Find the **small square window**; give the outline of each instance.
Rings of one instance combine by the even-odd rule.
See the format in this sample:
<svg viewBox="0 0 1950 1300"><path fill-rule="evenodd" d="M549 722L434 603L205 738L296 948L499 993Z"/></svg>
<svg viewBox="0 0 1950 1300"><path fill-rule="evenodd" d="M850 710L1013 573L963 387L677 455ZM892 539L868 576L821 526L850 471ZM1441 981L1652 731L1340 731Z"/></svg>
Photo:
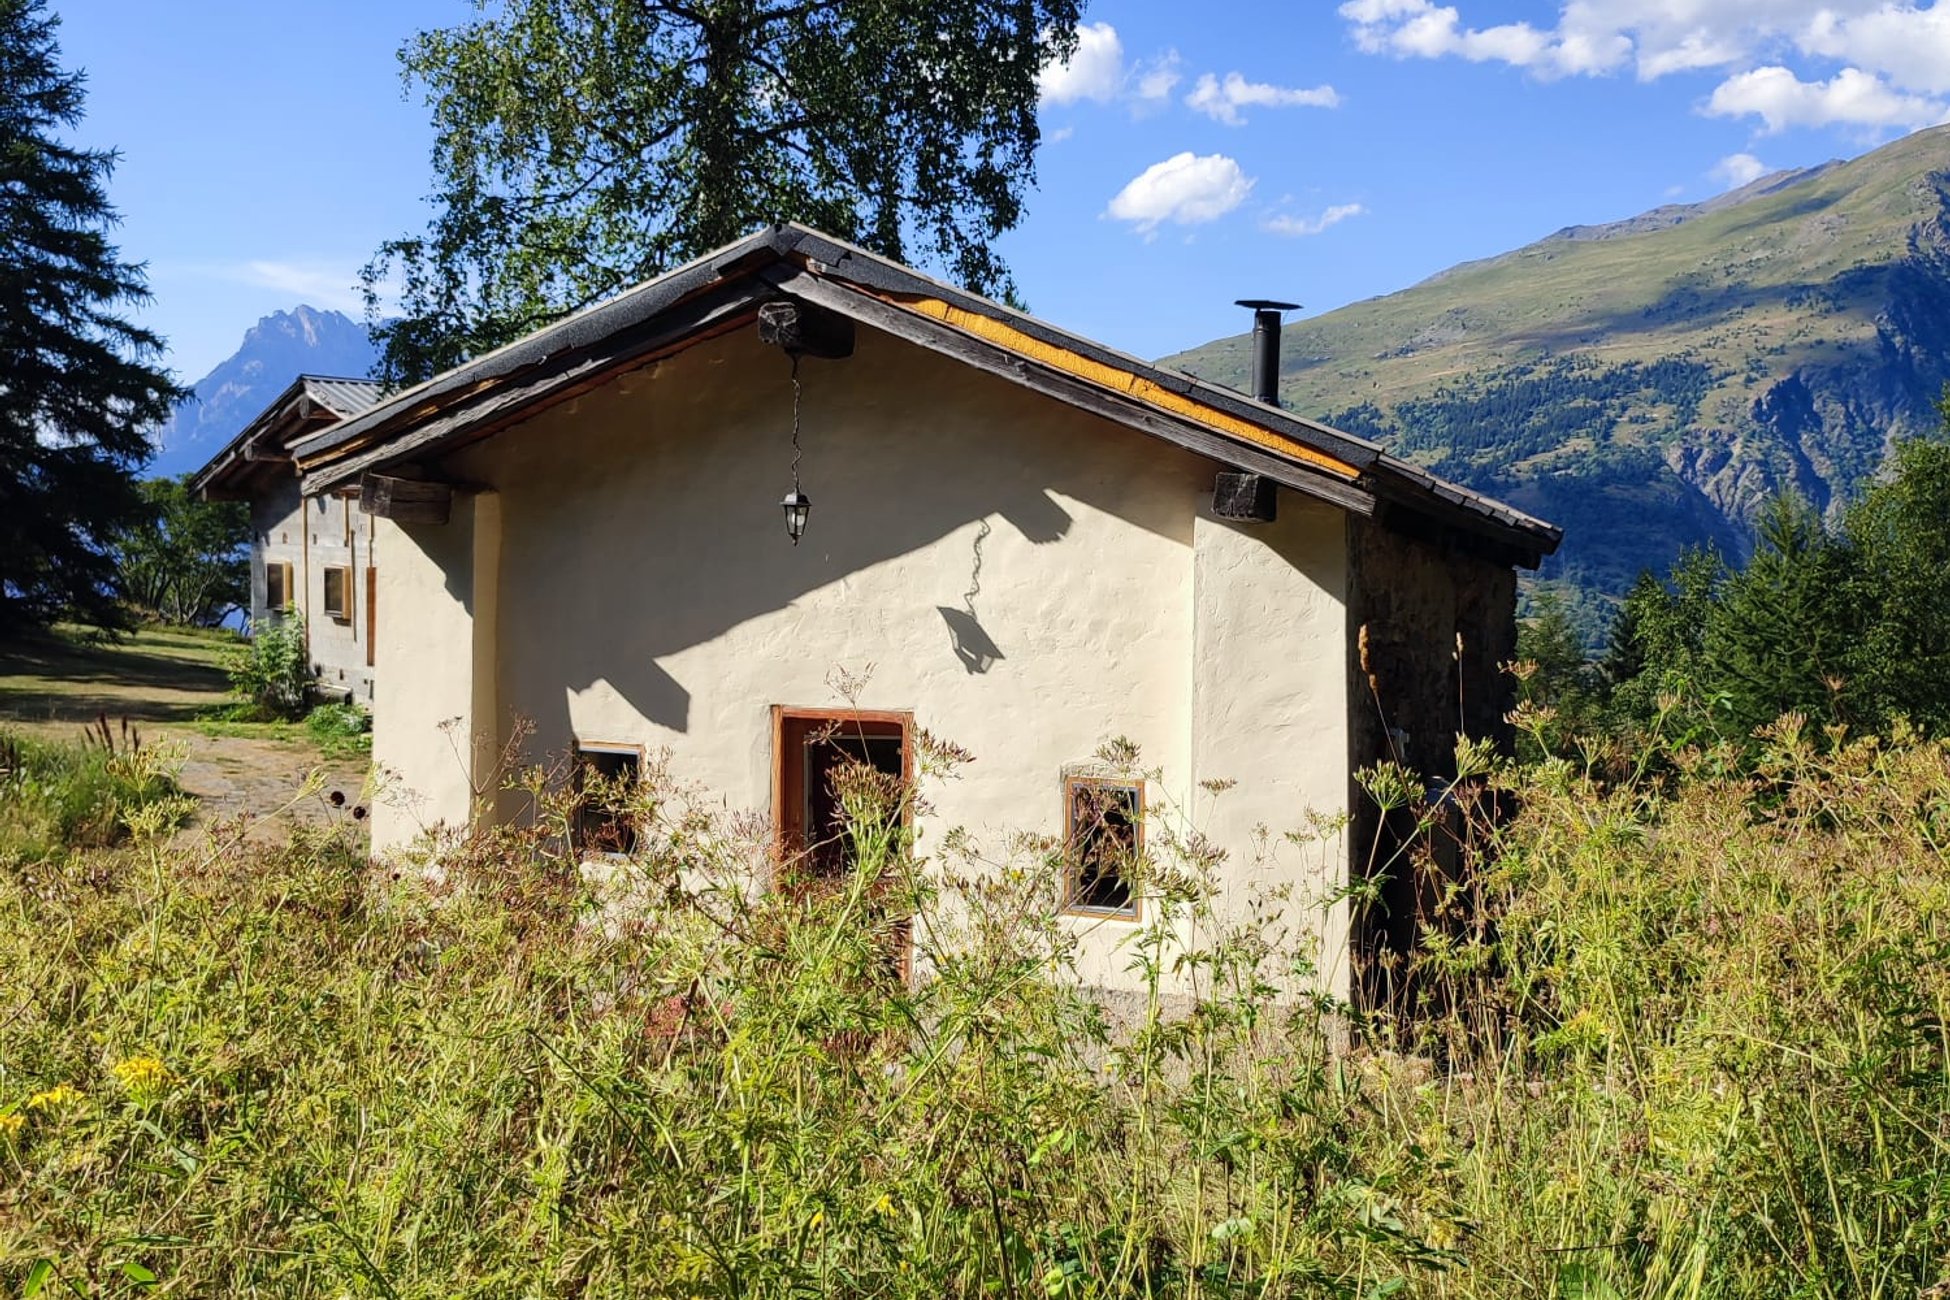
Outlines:
<svg viewBox="0 0 1950 1300"><path fill-rule="evenodd" d="M289 563L270 561L265 564L266 590L266 608L271 611L282 611L288 609L292 602L292 567Z"/></svg>
<svg viewBox="0 0 1950 1300"><path fill-rule="evenodd" d="M328 566L323 569L323 583L324 611L328 617L341 621L349 621L351 617L351 583L350 570L342 566Z"/></svg>
<svg viewBox="0 0 1950 1300"><path fill-rule="evenodd" d="M577 745L574 788L578 798L572 833L576 849L586 855L626 855L634 851L637 833L627 805L642 772L642 749L637 746L590 742Z"/></svg>
<svg viewBox="0 0 1950 1300"><path fill-rule="evenodd" d="M1138 918L1138 900L1132 885L1133 870L1142 847L1143 787L1141 782L1071 777L1065 781L1066 816L1064 910L1131 919Z"/></svg>

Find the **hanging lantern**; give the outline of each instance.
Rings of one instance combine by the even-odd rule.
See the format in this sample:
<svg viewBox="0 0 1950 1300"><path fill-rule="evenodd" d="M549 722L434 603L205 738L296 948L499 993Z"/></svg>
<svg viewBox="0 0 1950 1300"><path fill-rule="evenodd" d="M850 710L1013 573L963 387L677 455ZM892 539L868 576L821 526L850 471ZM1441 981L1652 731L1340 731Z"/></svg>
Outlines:
<svg viewBox="0 0 1950 1300"><path fill-rule="evenodd" d="M796 546L805 532L810 508L810 499L796 487L783 498L781 505L785 513L788 534Z"/></svg>
<svg viewBox="0 0 1950 1300"><path fill-rule="evenodd" d="M810 499L802 492L800 482L802 389L798 370L803 355L837 361L853 354L854 347L854 324L843 316L789 298L762 304L758 313L758 334L761 341L781 348L791 360L792 412L790 441L792 489L779 504L785 512L788 534L796 546L804 534L809 517Z"/></svg>

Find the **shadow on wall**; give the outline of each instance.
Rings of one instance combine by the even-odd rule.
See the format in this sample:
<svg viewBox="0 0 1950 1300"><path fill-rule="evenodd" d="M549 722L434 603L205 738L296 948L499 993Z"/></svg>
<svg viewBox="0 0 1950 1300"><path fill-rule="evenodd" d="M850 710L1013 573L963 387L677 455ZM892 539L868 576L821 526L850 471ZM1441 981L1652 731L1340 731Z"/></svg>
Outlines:
<svg viewBox="0 0 1950 1300"><path fill-rule="evenodd" d="M778 499L792 483L791 398L786 359L746 330L706 343L559 408L454 458L451 473L498 487L502 494L501 625L503 704L535 720L544 736L569 734L564 695L604 681L644 718L679 733L690 729L691 692L656 662L839 584L808 608L803 628L815 639L847 620L912 620L932 605L947 628L947 650L968 674L984 674L1006 657L1001 645L1036 629L984 624L982 562L996 518L1038 548L1064 541L1076 521L1055 496L1077 499L1148 531L1190 544L1190 491L1203 472L1196 458L1157 445L1134 446L1142 437L863 327L853 359L804 365L801 478L813 506L806 536L796 548L787 538ZM940 560L921 560L894 581L916 598L910 610L885 601L848 608L847 578L918 553L970 523L979 523L959 607L943 600ZM1034 594L1019 591L1001 608L1021 611ZM781 658L798 652L782 639Z"/></svg>

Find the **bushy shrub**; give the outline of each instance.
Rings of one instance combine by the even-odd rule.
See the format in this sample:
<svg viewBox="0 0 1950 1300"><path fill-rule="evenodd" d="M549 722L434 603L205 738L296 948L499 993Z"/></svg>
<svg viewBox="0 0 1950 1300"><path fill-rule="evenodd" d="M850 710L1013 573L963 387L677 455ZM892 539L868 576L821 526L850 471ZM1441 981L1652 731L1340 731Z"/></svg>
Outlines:
<svg viewBox="0 0 1950 1300"><path fill-rule="evenodd" d="M182 756L178 746L143 741L139 733L126 722L116 729L103 717L75 743L53 743L0 731L0 867L44 863L77 851L112 846L128 836L132 824L161 830L182 823L194 805L175 783Z"/></svg>
<svg viewBox="0 0 1950 1300"><path fill-rule="evenodd" d="M1950 1187L1944 1182L1950 1011L1950 755L1936 746L1847 747L1823 757L1790 725L1770 733L1759 784L1683 753L1657 781L1601 789L1564 762L1511 772L1470 759L1471 787L1427 814L1433 829L1508 787L1523 811L1462 836L1460 879L1425 851L1392 866L1430 873L1431 927L1407 963L1425 997L1418 1015L1359 1017L1310 988L1323 954L1244 901L1214 897L1210 846L1168 813L1147 830L1145 919L1122 949L1141 991L1107 1004L1083 987L1071 922L1054 916L1055 846L1026 840L1004 861L950 832L926 860L888 801L917 797L861 772L843 786L857 858L849 874L767 890L769 829L653 769L637 788L604 793L635 821L635 857L585 869L560 850L577 811L557 785L532 775L502 793L522 822L430 848L428 861L375 869L333 832L262 847L223 831L129 869L0 874L0 959L10 998L0 1022L0 1291L36 1276L89 1294L158 1280L181 1294L711 1296L1914 1296L1950 1285ZM953 751L925 745L923 767L940 774ZM901 932L910 938L913 980L893 962ZM1421 788L1376 772L1375 788Z"/></svg>
<svg viewBox="0 0 1950 1300"><path fill-rule="evenodd" d="M249 640L232 651L225 665L243 720L295 719L304 715L310 697L311 675L306 649L305 627L302 615L294 612L256 623Z"/></svg>
<svg viewBox="0 0 1950 1300"><path fill-rule="evenodd" d="M346 757L369 754L371 750L371 715L357 705L349 702L334 702L317 705L305 718L306 732L327 757Z"/></svg>

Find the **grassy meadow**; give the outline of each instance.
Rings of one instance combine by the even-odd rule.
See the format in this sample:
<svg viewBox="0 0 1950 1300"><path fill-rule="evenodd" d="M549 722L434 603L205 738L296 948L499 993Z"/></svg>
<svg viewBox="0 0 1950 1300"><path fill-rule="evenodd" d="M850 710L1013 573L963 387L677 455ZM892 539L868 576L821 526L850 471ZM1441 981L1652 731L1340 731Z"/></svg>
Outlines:
<svg viewBox="0 0 1950 1300"><path fill-rule="evenodd" d="M933 751L917 794L857 774L845 790L860 866L838 885L751 890L764 830L656 771L626 802L640 829L635 857L598 886L559 851L573 808L539 773L520 777L532 824L428 848L418 861L368 865L351 818L263 844L223 826L171 838L137 815L121 845L0 866L0 1295L971 1296L1907 1297L1950 1294L1950 751L1921 741L1818 748L1786 724L1750 776L1711 752L1668 752L1636 779L1606 781L1561 760L1522 770L1475 761L1460 806L1520 803L1515 818L1467 837L1490 851L1432 892L1445 921L1408 960L1422 1014L1362 1018L1332 998L1279 995L1324 956L1269 926L1219 924L1205 883L1212 863L1190 826L1157 825L1141 873L1157 903L1126 951L1154 992L1112 1017L1076 983L1067 934L1051 920L1052 846L1028 843L999 863L952 835L921 856L893 813L955 764L952 749ZM894 976L889 935L905 924L924 980ZM1409 782L1378 771L1375 794L1393 801Z"/></svg>

